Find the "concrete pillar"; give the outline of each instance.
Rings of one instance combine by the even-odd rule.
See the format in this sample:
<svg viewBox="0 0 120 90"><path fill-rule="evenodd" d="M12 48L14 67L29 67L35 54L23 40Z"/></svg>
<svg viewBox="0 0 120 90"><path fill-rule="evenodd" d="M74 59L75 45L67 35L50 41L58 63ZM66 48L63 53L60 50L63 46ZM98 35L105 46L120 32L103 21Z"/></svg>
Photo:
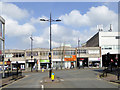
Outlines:
<svg viewBox="0 0 120 90"><path fill-rule="evenodd" d="M100 67L102 67L102 55L100 58Z"/></svg>

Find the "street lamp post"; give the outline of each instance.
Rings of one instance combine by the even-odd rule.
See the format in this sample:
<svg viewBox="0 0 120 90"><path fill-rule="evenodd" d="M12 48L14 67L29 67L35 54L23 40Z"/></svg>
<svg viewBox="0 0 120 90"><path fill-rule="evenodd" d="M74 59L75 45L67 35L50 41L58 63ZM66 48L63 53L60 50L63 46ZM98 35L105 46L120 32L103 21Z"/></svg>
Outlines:
<svg viewBox="0 0 120 90"><path fill-rule="evenodd" d="M78 49L79 59L80 57L80 45L79 47L80 43L79 45L80 41L78 37ZM80 63L78 58L79 68L80 70Z"/></svg>
<svg viewBox="0 0 120 90"><path fill-rule="evenodd" d="M50 68L49 73L49 78L51 78L51 71L52 73L51 66L51 57L52 59L51 54L51 46L52 48L51 43L51 22L53 22L62 21L59 19L55 20L51 19L51 12L50 15L50 19L46 20L44 19L40 19L40 21L46 21L50 22L50 47L49 60L49 70Z"/></svg>
<svg viewBox="0 0 120 90"><path fill-rule="evenodd" d="M31 40L31 63L32 61L33 56L32 53L33 41L32 34L30 38ZM31 73L32 71L32 62L31 64Z"/></svg>

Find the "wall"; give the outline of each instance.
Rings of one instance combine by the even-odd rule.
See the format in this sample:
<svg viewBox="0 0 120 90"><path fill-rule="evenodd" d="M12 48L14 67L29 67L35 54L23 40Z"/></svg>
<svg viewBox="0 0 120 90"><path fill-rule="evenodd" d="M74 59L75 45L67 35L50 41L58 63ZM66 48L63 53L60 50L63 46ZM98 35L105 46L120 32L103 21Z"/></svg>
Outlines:
<svg viewBox="0 0 120 90"><path fill-rule="evenodd" d="M119 53L118 50L120 50L120 45L119 46L120 39L115 39L117 38L115 37L120 35L120 32L100 32L99 35L99 44L100 42L99 46L101 47L101 54L103 55L108 53L109 52L112 54L118 54ZM119 49L117 49L118 47Z"/></svg>

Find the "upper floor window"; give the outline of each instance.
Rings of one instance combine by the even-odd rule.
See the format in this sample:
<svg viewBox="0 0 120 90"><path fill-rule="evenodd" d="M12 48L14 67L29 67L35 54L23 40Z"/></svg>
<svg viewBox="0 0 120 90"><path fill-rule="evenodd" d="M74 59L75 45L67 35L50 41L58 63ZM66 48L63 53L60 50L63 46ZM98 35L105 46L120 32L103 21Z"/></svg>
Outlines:
<svg viewBox="0 0 120 90"><path fill-rule="evenodd" d="M87 52L87 50L83 49L79 50L77 50L77 54L81 54L79 53L83 54L86 54Z"/></svg>
<svg viewBox="0 0 120 90"><path fill-rule="evenodd" d="M120 36L117 36L114 38L119 39L120 39Z"/></svg>

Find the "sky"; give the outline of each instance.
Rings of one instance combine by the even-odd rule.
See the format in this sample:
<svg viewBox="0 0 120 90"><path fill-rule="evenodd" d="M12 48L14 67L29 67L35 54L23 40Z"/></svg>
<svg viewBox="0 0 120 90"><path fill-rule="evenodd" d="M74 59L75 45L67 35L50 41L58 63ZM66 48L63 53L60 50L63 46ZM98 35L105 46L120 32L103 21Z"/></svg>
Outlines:
<svg viewBox="0 0 120 90"><path fill-rule="evenodd" d="M86 42L91 37L98 32L97 25L101 25L103 29L103 31L108 31L111 23L113 31L118 31L118 3L116 2L8 2L1 2L0 5L0 15L4 18L6 22L5 23L6 32L5 34L6 38L5 43L5 48L8 49L29 49L30 47L30 37L32 34L33 38L33 47L36 48L49 48L49 22L45 21L47 22L40 21L41 18L48 20L50 16L50 11L53 20L59 19L62 21L60 22L52 22L52 48L61 46L62 43L69 44L73 47L77 47L77 42L79 37L81 44Z"/></svg>

